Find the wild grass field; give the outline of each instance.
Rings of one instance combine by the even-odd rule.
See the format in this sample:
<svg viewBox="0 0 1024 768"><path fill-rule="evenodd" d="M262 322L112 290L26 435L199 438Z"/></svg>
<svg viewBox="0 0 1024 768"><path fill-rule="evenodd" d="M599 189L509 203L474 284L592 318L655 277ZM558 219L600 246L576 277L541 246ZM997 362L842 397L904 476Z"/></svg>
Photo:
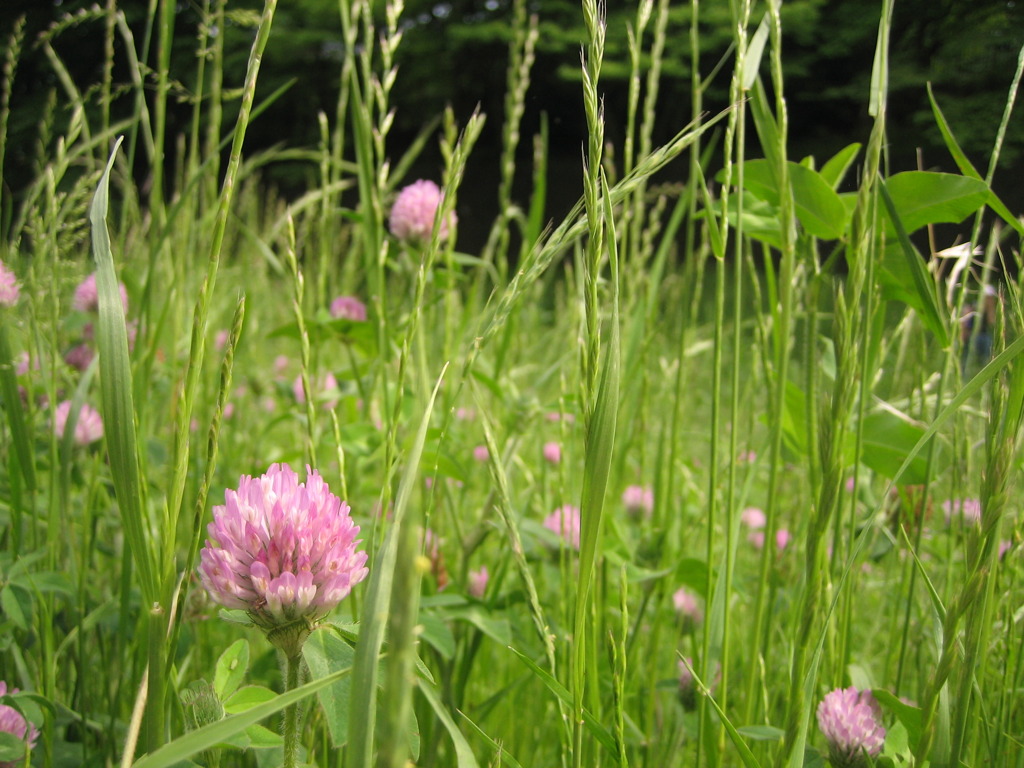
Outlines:
<svg viewBox="0 0 1024 768"><path fill-rule="evenodd" d="M960 173L886 172L888 37L894 0L883 0L867 108L874 127L833 157L797 158L788 152L781 1L733 0L734 48L715 73L693 71L692 122L662 147L652 141L669 0L641 0L632 29L630 106L622 146L605 143L602 103L603 6L582 1L589 39L582 41L582 198L563 220L547 221L546 134L519 135L539 33L525 0L515 0L504 115L447 113L410 148L389 143L403 3L339 0L338 26L344 41L337 112L320 116L321 144L246 152L245 132L274 98L255 89L278 3L267 0L260 18L237 15L225 0L202 0L199 80L177 84L167 62L175 3L151 3L146 39L136 39L114 0L28 40L14 27L0 81L0 169L21 51L42 46L62 87L39 120L36 178L16 199L0 189L0 459L0 764L43 766L625 766L1024 766L1024 602L1019 437L1024 408L1020 218L990 188L1024 65L1007 74L1006 110L986 168L973 167L933 98L934 120ZM498 216L478 253L459 250L460 185L485 121L502 125ZM111 64L87 87L70 79L52 42L69 28L92 30ZM250 23L253 41L245 82L223 82L223 24ZM264 169L285 161L307 167L309 191L287 200L262 180ZM195 117L181 135L168 132L167 105L187 88ZM443 162L432 179L414 179L408 169L427 143L439 143ZM730 82L731 107L705 114L701 96L713 77ZM117 122L104 107L115 90L136 98L132 119ZM970 240L937 243L934 225L960 223ZM700 4L692 0L690 46L698 63ZM513 199L513 178L532 177L529 198ZM533 142L533 166L516 166L519 145ZM127 83L113 82L113 61L133 74Z"/></svg>

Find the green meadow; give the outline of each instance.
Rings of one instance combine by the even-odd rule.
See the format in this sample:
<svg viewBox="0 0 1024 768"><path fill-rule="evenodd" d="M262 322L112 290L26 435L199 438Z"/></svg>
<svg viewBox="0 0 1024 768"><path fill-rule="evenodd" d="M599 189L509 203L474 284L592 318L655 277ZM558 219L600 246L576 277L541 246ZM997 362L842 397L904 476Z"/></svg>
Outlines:
<svg viewBox="0 0 1024 768"><path fill-rule="evenodd" d="M202 0L196 82L177 83L169 62L175 3L151 1L143 40L114 1L64 19L38 40L13 27L0 78L0 169L25 51L44 50L59 86L39 119L34 178L17 195L0 188L0 766L594 767L1024 766L1024 523L1019 489L1024 390L1021 218L991 188L1024 65L1006 73L1006 104L985 167L972 164L933 93L931 119L957 172L888 171L887 115L892 0L882 0L865 104L870 128L830 158L790 154L781 0L729 2L734 45L715 71L700 71L700 3L691 2L692 119L661 145L654 129L670 2L640 1L629 30L630 89L622 141L607 140L603 104L604 6L585 0L579 97L586 115L578 168L584 193L564 218L549 219L548 130L520 135L540 29L526 0L514 0L503 114L445 112L409 147L390 140L405 18L401 1L340 0L336 22L343 44L336 112L321 115L317 145L248 150L246 132L282 93L256 89L279 0L242 19L224 0ZM462 183L485 125L500 126L496 216L480 249L460 249ZM72 29L102 42L107 64L86 87L72 79L53 42ZM348 518L295 518L313 505L315 474L349 507L361 557L323 533ZM244 82L224 79L224 24L246 23L252 40ZM302 195L281 195L265 174L282 163L297 164L310 181ZM307 484L295 493L253 481L279 463ZM193 119L172 129L167 106L187 89ZM425 185L410 170L429 146L442 160ZM708 113L702 98L712 83L730 94L726 110ZM130 120L104 109L113 92L136 101ZM935 226L957 224L970 237L941 243ZM853 687L861 705L840 707L830 692ZM264 502L277 515L260 530L255 511ZM513 193L513 180L531 179L526 197Z"/></svg>

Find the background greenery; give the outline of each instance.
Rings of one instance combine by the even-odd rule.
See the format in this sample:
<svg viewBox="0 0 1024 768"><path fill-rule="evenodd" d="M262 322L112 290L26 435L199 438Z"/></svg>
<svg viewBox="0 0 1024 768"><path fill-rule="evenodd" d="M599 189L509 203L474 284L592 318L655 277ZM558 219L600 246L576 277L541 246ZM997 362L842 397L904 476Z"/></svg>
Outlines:
<svg viewBox="0 0 1024 768"><path fill-rule="evenodd" d="M888 160L891 172L917 168L919 147L925 169L954 171L928 107L925 85L930 81L959 142L976 167L985 167L1015 65L1024 19L1024 3L1007 0L903 0L895 5L891 42ZM497 179L491 171L500 152L508 43L512 29L510 0L408 0L403 18L404 37L397 56L401 74L392 93L398 108L389 144L393 152L410 144L423 126L450 104L457 114L468 114L477 103L490 117L466 172L466 194L462 204L461 244L471 251L481 245L497 209ZM814 155L821 161L870 131L866 102L881 3L864 0L788 0L781 9L786 38L783 64L792 129L789 138L791 157ZM281 5L263 65L257 99L290 82L290 89L251 127L247 144L252 151L273 146L315 147L319 138L317 114L335 112L344 44L337 24L338 0L292 0ZM578 49L587 34L575 0L534 0L528 8L540 21L537 55L521 129L525 137L538 132L542 113L551 121L549 216L561 217L582 192L578 166L585 117L579 89ZM4 183L16 198L38 171L39 116L62 87L36 40L62 16L96 7L90 0L65 0L59 3L7 0L0 4L0 45L6 44L14 19L26 14L26 43L15 82ZM654 135L655 144L668 140L690 117L689 4L670 8L661 89ZM611 3L602 79L608 140L620 146L625 126L629 68L627 26L635 14L635 3ZM178 3L170 75L176 84L168 114L168 136L187 129L192 113L191 98L197 63L195 41L201 16L198 2ZM99 82L105 56L96 20L62 28L53 43L79 88ZM258 0L231 0L225 41L224 82L241 83L259 5ZM1024 120L1011 120L993 188L1014 211L1023 207L1024 189L1012 182L1024 172ZM728 2L706 2L702 6L701 69L706 78L733 43ZM308 165L277 162L265 175L291 197L303 193L312 181ZM729 68L725 67L705 92L705 108L712 114L727 106ZM136 0L118 4L141 43L149 2ZM432 142L414 169L418 175L437 177L441 160ZM129 117L135 106L128 87L114 90L113 116ZM525 172L516 177L517 197L523 198L530 180ZM520 166L529 167L530 143L520 143ZM114 82L127 86L129 73L115 69ZM662 180L681 179L685 169L673 168ZM175 161L173 145L165 158L170 168ZM155 67L155 43L148 63Z"/></svg>

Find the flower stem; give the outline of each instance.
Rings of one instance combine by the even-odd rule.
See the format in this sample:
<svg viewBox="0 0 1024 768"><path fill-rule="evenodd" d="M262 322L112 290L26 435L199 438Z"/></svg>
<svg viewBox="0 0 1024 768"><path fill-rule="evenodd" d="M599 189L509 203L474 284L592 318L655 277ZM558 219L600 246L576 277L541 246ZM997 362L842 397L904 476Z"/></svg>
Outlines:
<svg viewBox="0 0 1024 768"><path fill-rule="evenodd" d="M283 718L283 737L284 741L283 762L283 768L296 768L299 736L299 713L298 702L285 708ZM286 692L298 687L301 658L299 654L292 656L285 653L285 687Z"/></svg>

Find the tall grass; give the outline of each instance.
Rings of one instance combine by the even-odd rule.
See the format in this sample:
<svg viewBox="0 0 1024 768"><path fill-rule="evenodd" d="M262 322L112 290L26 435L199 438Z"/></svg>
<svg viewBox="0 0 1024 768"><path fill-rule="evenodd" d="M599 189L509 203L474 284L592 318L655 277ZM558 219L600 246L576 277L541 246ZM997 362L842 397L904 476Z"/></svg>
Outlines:
<svg viewBox="0 0 1024 768"><path fill-rule="evenodd" d="M718 67L701 72L701 4L642 0L630 28L624 146L612 147L604 132L605 5L584 0L580 99L583 196L562 220L547 222L547 131L540 129L529 169L516 165L541 20L524 1L512 3L504 115L440 114L409 148L391 140L398 51L410 30L401 1L339 0L338 108L320 116L318 146L253 152L245 133L281 92L258 99L257 80L278 4L247 20L253 39L244 83L224 80L226 2L201 3L194 96L185 136L168 135L175 3L151 2L139 41L114 0L24 40L21 21L11 30L0 90L0 168L23 46L39 45L60 86L40 117L38 175L22 190L0 189L0 257L20 281L21 298L0 310L0 392L4 407L0 496L0 678L23 692L3 699L40 728L31 765L277 765L283 760L280 715L307 765L813 766L830 754L814 714L825 693L842 686L874 691L888 736L875 765L1024 765L1024 673L1019 438L1024 402L1020 243L1024 226L990 189L1024 65L1008 75L1008 100L985 175L971 165L933 95L935 120L959 174L885 172L891 0L883 3L866 107L873 127L833 157L790 161L783 4L729 3L734 45ZM238 479L279 461L314 466L355 510L371 573L281 672L272 648L237 611L218 611L193 574L211 508ZM480 254L461 251L454 215L486 121L501 123L496 216ZM441 198L429 237L404 241L389 231L387 214L426 143L439 141ZM664 146L653 141L672 14L689 15L693 116ZM96 83L74 83L60 57L60 36L74 25L96 35L106 55ZM937 223L974 221L971 245L957 261L922 257L913 235ZM260 172L281 161L307 163L312 187L296 200L281 199ZM82 403L99 407L105 431L101 443L75 439ZM580 508L578 539L544 520L564 504ZM368 319L330 317L336 295L361 297ZM98 309L75 308L75 285L97 271ZM703 114L708 87L727 80L730 104L722 114ZM24 759L24 742L0 735L0 761ZM72 401L68 433L54 433L56 404ZM518 178L533 179L528 199L515 199ZM169 146L181 148L177 169L161 162ZM133 104L130 118L117 121L118 97ZM240 104L233 128L223 127L231 99ZM96 357L70 365L80 344Z"/></svg>

